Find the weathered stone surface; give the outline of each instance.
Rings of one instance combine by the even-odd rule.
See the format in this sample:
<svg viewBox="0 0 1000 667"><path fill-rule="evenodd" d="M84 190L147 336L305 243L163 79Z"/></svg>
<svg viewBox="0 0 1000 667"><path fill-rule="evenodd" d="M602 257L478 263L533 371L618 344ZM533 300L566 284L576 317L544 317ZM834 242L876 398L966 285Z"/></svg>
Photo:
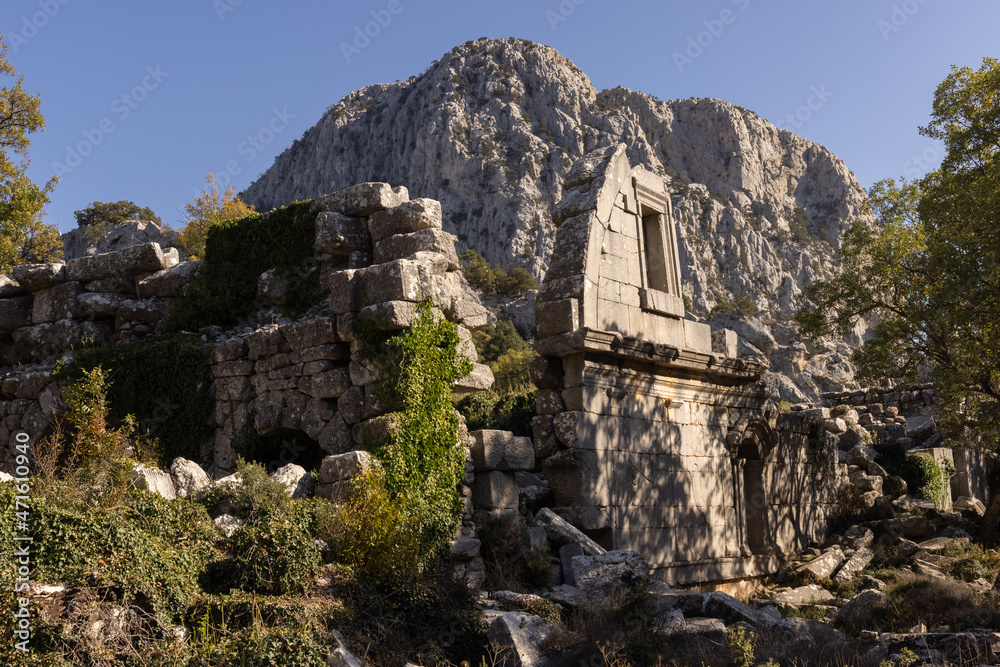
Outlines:
<svg viewBox="0 0 1000 667"><path fill-rule="evenodd" d="M330 211L340 213L347 216L367 216L382 210L398 206L407 201L409 196L406 188L401 186L394 188L387 183L367 182L355 185L336 192L315 198L312 202L312 209L319 211Z"/></svg>
<svg viewBox="0 0 1000 667"><path fill-rule="evenodd" d="M340 367L309 376L300 378L297 382L297 386L300 391L314 398L338 398L351 388L350 370L346 367Z"/></svg>
<svg viewBox="0 0 1000 667"><path fill-rule="evenodd" d="M325 663L330 667L363 667L363 663L347 649L346 641L341 633L335 629L330 632L331 637L335 640L337 645L328 656Z"/></svg>
<svg viewBox="0 0 1000 667"><path fill-rule="evenodd" d="M65 282L35 292L32 313L32 322L36 324L55 322L59 320L82 318L83 310L78 302L78 298L83 290L79 282Z"/></svg>
<svg viewBox="0 0 1000 667"><path fill-rule="evenodd" d="M450 549L451 558L456 560L463 561L470 560L480 556L481 542L478 538L466 536L460 536L451 542Z"/></svg>
<svg viewBox="0 0 1000 667"><path fill-rule="evenodd" d="M530 439L526 437L515 436L508 431L492 430L477 430L469 433L472 439L470 449L473 464L477 472L496 470L506 471L533 470L535 461L533 447Z"/></svg>
<svg viewBox="0 0 1000 667"><path fill-rule="evenodd" d="M518 492L515 474L511 472L494 471L477 473L472 488L474 506L478 509L492 510L513 509L518 508Z"/></svg>
<svg viewBox="0 0 1000 667"><path fill-rule="evenodd" d="M111 332L107 324L101 322L66 320L62 320L52 323L44 323L15 330L11 335L22 358L34 360L41 360L56 354L105 341L110 337Z"/></svg>
<svg viewBox="0 0 1000 667"><path fill-rule="evenodd" d="M816 604L823 604L834 600L834 595L824 588L815 584L810 584L776 593L771 599L776 603L800 606Z"/></svg>
<svg viewBox="0 0 1000 667"><path fill-rule="evenodd" d="M853 526L844 533L842 544L848 548L856 551L868 547L872 542L874 538L873 532L868 528L861 526Z"/></svg>
<svg viewBox="0 0 1000 667"><path fill-rule="evenodd" d="M444 269L453 271L461 267L454 247L458 238L451 234L438 229L426 229L421 231L391 236L375 243L373 257L376 264L413 257L416 253L429 252L440 254L445 259Z"/></svg>
<svg viewBox="0 0 1000 667"><path fill-rule="evenodd" d="M149 468L138 463L134 469L133 485L139 489L159 494L167 499L172 500L177 497L176 491L171 475L163 471Z"/></svg>
<svg viewBox="0 0 1000 667"><path fill-rule="evenodd" d="M504 612L495 618L488 627L487 634L496 663L513 667L548 667L552 662L543 654L542 645L552 632L552 628L537 616L518 612Z"/></svg>
<svg viewBox="0 0 1000 667"><path fill-rule="evenodd" d="M243 522L229 514L222 514L214 519L214 522L219 529L227 538L232 536L239 528L243 526Z"/></svg>
<svg viewBox="0 0 1000 667"><path fill-rule="evenodd" d="M771 628L775 623L774 619L769 616L751 608L733 597L721 592L712 592L707 595L703 608L704 615L722 620L728 623L746 623L758 628Z"/></svg>
<svg viewBox="0 0 1000 667"><path fill-rule="evenodd" d="M308 496L313 492L314 486L313 476L302 467L294 463L290 463L278 469L271 475L271 479L283 485L289 498L296 499L304 498Z"/></svg>
<svg viewBox="0 0 1000 667"><path fill-rule="evenodd" d="M838 417L830 419L825 422L825 427L827 431L836 434L844 434L847 430L847 425L844 419Z"/></svg>
<svg viewBox="0 0 1000 667"><path fill-rule="evenodd" d="M184 294L188 286L194 279L201 266L201 262L196 260L189 260L159 271L138 281L136 285L136 290L139 298L156 297L178 297Z"/></svg>
<svg viewBox="0 0 1000 667"><path fill-rule="evenodd" d="M550 542L559 546L571 543L581 543L585 555L597 555L606 553L606 550L585 534L549 508L543 508L535 514L535 525L544 528Z"/></svg>
<svg viewBox="0 0 1000 667"><path fill-rule="evenodd" d="M295 297L296 292L290 281L280 272L276 269L267 269L258 277L255 301L262 304L276 306L284 306L290 304Z"/></svg>
<svg viewBox="0 0 1000 667"><path fill-rule="evenodd" d="M368 219L368 227L372 240L376 244L384 239L392 236L417 232L424 230L440 230L442 226L442 214L440 202L432 199L414 199L383 211L375 213Z"/></svg>
<svg viewBox="0 0 1000 667"><path fill-rule="evenodd" d="M417 304L409 301L389 301L369 306L361 310L358 316L359 321L370 325L379 331L393 331L402 330L410 327L417 312Z"/></svg>
<svg viewBox="0 0 1000 667"><path fill-rule="evenodd" d="M292 324L279 327L279 330L288 344L290 350L297 351L337 342L335 319L326 317L321 317L298 321Z"/></svg>
<svg viewBox="0 0 1000 667"><path fill-rule="evenodd" d="M870 564L874 557L874 553L870 549L864 548L859 548L847 562L843 564L834 579L838 583L845 583L850 581L861 574L862 570Z"/></svg>
<svg viewBox="0 0 1000 667"><path fill-rule="evenodd" d="M169 266L163 252L157 243L144 243L108 253L68 260L66 264L66 281L90 282L114 276L134 276L144 273L155 273Z"/></svg>
<svg viewBox="0 0 1000 667"><path fill-rule="evenodd" d="M0 298L6 298L14 296L19 296L27 294L30 291L26 288L21 286L15 279L10 276L4 275L0 275Z"/></svg>
<svg viewBox="0 0 1000 667"><path fill-rule="evenodd" d="M573 556L571 560L572 578L576 586L589 592L608 591L616 588L627 589L638 583L647 581L649 577L649 565L638 551L631 550L618 550L596 555L587 555Z"/></svg>
<svg viewBox="0 0 1000 667"><path fill-rule="evenodd" d="M375 265L357 270L355 276L359 281L361 303L365 306L388 301L407 301L418 302L429 298L433 295L429 274L424 274L422 265L417 261L402 259L382 264Z"/></svg>
<svg viewBox="0 0 1000 667"><path fill-rule="evenodd" d="M160 298L126 300L121 303L117 312L116 328L120 328L120 323L129 322L140 322L154 324L160 322L165 317L169 304L168 300Z"/></svg>
<svg viewBox="0 0 1000 667"><path fill-rule="evenodd" d="M553 427L553 415L538 415L532 419L534 453L537 459L544 459L555 453L558 448L558 444Z"/></svg>
<svg viewBox="0 0 1000 667"><path fill-rule="evenodd" d="M877 494L882 494L882 478L874 475L870 475L863 471L852 473L849 477L852 484L863 492L874 492Z"/></svg>
<svg viewBox="0 0 1000 667"><path fill-rule="evenodd" d="M818 580L829 579L844 560L845 556L842 550L838 545L827 550L821 555L796 569L799 571L806 571L812 573Z"/></svg>
<svg viewBox="0 0 1000 667"><path fill-rule="evenodd" d="M453 389L456 394L460 394L486 390L492 386L494 381L494 376L492 371L488 365L475 363L472 372L457 381Z"/></svg>
<svg viewBox="0 0 1000 667"><path fill-rule="evenodd" d="M33 264L21 264L13 267L11 273L14 281L24 290L35 291L52 287L65 281L66 277L65 263Z"/></svg>
<svg viewBox="0 0 1000 667"><path fill-rule="evenodd" d="M109 293L85 292L78 296L78 302L87 316L96 319L107 319L115 317L119 308L129 298L125 295Z"/></svg>
<svg viewBox="0 0 1000 667"><path fill-rule="evenodd" d="M31 318L33 306L33 297L27 296L0 299L0 333L8 333L27 326L31 323Z"/></svg>
<svg viewBox="0 0 1000 667"><path fill-rule="evenodd" d="M191 496L211 484L211 480L205 471L197 463L177 456L171 465L170 472L178 497Z"/></svg>
<svg viewBox="0 0 1000 667"><path fill-rule="evenodd" d="M318 476L319 483L315 491L315 496L326 498L334 502L343 502L349 495L351 483L355 477L368 471L374 466L378 465L377 461L365 451L352 451L344 454L329 456L323 459Z"/></svg>
<svg viewBox="0 0 1000 667"><path fill-rule="evenodd" d="M251 360L257 360L289 352L290 349L284 337L277 326L273 325L259 329L248 335L244 339L248 349L248 355Z"/></svg>
<svg viewBox="0 0 1000 667"><path fill-rule="evenodd" d="M371 252L371 240L368 232L366 219L362 217L353 217L334 212L327 211L319 214L316 219L316 230L315 247L317 251L337 255L349 255L353 252Z"/></svg>

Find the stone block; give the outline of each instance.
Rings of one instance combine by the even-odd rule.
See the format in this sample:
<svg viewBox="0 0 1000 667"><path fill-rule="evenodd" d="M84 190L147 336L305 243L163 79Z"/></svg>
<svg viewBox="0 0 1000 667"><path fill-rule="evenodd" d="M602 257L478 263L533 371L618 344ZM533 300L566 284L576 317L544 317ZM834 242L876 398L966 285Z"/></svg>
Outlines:
<svg viewBox="0 0 1000 667"><path fill-rule="evenodd" d="M347 216L367 216L382 210L398 206L407 201L409 197L407 189L401 186L394 188L387 183L373 182L367 182L358 184L330 194L323 195L312 200L312 210L337 212Z"/></svg>
<svg viewBox="0 0 1000 667"><path fill-rule="evenodd" d="M356 444L351 427L345 421L339 412L333 415L325 424L316 439L321 449L325 452L332 454L340 454L348 452L355 448ZM307 422L309 415L308 410L303 416L303 422Z"/></svg>
<svg viewBox="0 0 1000 667"><path fill-rule="evenodd" d="M212 352L212 363L218 363L240 359L247 356L248 352L247 346L242 338L231 338L222 342L215 346Z"/></svg>
<svg viewBox="0 0 1000 667"><path fill-rule="evenodd" d="M91 318L96 319L108 319L116 316L118 310L124 302L128 300L127 296L119 294L107 293L85 292L78 295L78 302L86 315Z"/></svg>
<svg viewBox="0 0 1000 667"><path fill-rule="evenodd" d="M77 300L83 290L79 282L65 282L35 292L32 313L32 322L36 324L53 322L66 319L80 319L85 313Z"/></svg>
<svg viewBox="0 0 1000 667"><path fill-rule="evenodd" d="M454 247L458 237L438 229L427 229L405 234L399 234L387 237L375 243L373 257L374 263L379 264L399 259L411 258L418 253L425 252L437 253L444 258L444 270L456 271L461 267Z"/></svg>
<svg viewBox="0 0 1000 667"><path fill-rule="evenodd" d="M356 279L357 271L349 269L331 272L327 277L326 281L329 292L328 305L335 313L340 314L359 310L362 306L362 298L360 281Z"/></svg>
<svg viewBox="0 0 1000 667"><path fill-rule="evenodd" d="M526 437L516 436L507 431L495 430L479 430L468 432L472 439L470 446L472 462L476 472L496 470L507 471L517 471L530 470L534 469L535 459L531 439Z"/></svg>
<svg viewBox="0 0 1000 667"><path fill-rule="evenodd" d="M315 490L315 496L325 498L337 503L342 503L349 497L351 484L356 477L369 471L379 463L366 452L362 451L352 451L347 453L325 457L321 465L318 477L319 483Z"/></svg>
<svg viewBox="0 0 1000 667"><path fill-rule="evenodd" d="M533 442L535 457L539 459L544 459L553 454L557 451L559 444L556 438L553 426L553 415L538 415L532 419L533 437Z"/></svg>
<svg viewBox="0 0 1000 667"><path fill-rule="evenodd" d="M210 485L211 481L206 472L197 463L177 456L171 465L170 472L178 497L192 496L202 489Z"/></svg>
<svg viewBox="0 0 1000 667"><path fill-rule="evenodd" d="M580 328L579 298L568 298L552 302L544 302L540 300L536 303L536 331L539 338L544 338L574 331Z"/></svg>
<svg viewBox="0 0 1000 667"><path fill-rule="evenodd" d="M488 323L489 311L478 303L467 299L455 299L451 301L449 306L445 308L445 312L449 320L460 324L471 329L477 329L483 327Z"/></svg>
<svg viewBox="0 0 1000 667"><path fill-rule="evenodd" d="M33 306L33 297L29 296L0 299L0 333L9 333L30 325Z"/></svg>
<svg viewBox="0 0 1000 667"><path fill-rule="evenodd" d="M373 214L368 221L368 229L373 242L377 244L384 239L397 235L408 234L425 230L440 230L442 226L442 217L440 201L422 198L404 202Z"/></svg>
<svg viewBox="0 0 1000 667"><path fill-rule="evenodd" d="M16 296L26 295L30 290L20 285L16 280L9 276L5 275L0 275L0 298L6 298Z"/></svg>
<svg viewBox="0 0 1000 667"><path fill-rule="evenodd" d="M273 325L256 330L244 338L247 347L249 359L257 360L288 352L290 349L285 338L277 326Z"/></svg>
<svg viewBox="0 0 1000 667"><path fill-rule="evenodd" d="M604 230L593 211L588 211L565 220L557 231L550 265L546 275L547 279L552 280L587 274L589 267L588 248L595 247L594 254L599 254L598 250Z"/></svg>
<svg viewBox="0 0 1000 667"><path fill-rule="evenodd" d="M849 560L841 566L834 579L838 583L846 583L860 575L864 568L868 566L874 557L874 553L868 548L859 548Z"/></svg>
<svg viewBox="0 0 1000 667"><path fill-rule="evenodd" d="M136 322L155 324L163 320L169 306L169 300L160 298L150 298L148 299L127 299L122 302L116 312L116 329L121 329L123 323Z"/></svg>
<svg viewBox="0 0 1000 667"><path fill-rule="evenodd" d="M502 612L488 626L486 635L490 645L497 658L497 664L525 667L548 667L552 663L545 655L542 648L554 630L538 616L520 612Z"/></svg>
<svg viewBox="0 0 1000 667"><path fill-rule="evenodd" d="M494 510L513 509L518 508L518 498L516 478L513 472L492 471L477 474L472 487L473 493L473 503L476 509Z"/></svg>
<svg viewBox="0 0 1000 667"><path fill-rule="evenodd" d="M34 263L17 265L12 268L11 273L13 279L21 289L33 292L39 290L49 288L66 281L65 263Z"/></svg>
<svg viewBox="0 0 1000 667"><path fill-rule="evenodd" d="M362 387L353 386L346 391L337 401L338 410L346 423L352 425L359 423L363 419L364 401L364 391Z"/></svg>
<svg viewBox="0 0 1000 667"><path fill-rule="evenodd" d="M494 379L493 373L489 366L478 363L474 365L472 372L457 381L453 389L454 393L459 395L488 389L493 385Z"/></svg>
<svg viewBox="0 0 1000 667"><path fill-rule="evenodd" d="M136 291L140 298L154 297L178 297L184 294L188 286L194 279L201 266L201 261L192 260L179 263L168 268L163 269L137 281Z"/></svg>
<svg viewBox="0 0 1000 667"><path fill-rule="evenodd" d="M698 352L709 353L713 353L712 332L708 325L684 319L685 347Z"/></svg>
<svg viewBox="0 0 1000 667"><path fill-rule="evenodd" d="M326 211L319 214L316 219L316 227L315 248L318 252L336 255L349 255L353 252L370 252L372 247L371 240L368 231L367 220L363 217L353 217L330 211Z"/></svg>
<svg viewBox="0 0 1000 667"><path fill-rule="evenodd" d="M529 359L529 374L534 385L540 389L562 389L562 364L559 358L536 356Z"/></svg>
<svg viewBox="0 0 1000 667"><path fill-rule="evenodd" d="M279 327L279 330L284 337L290 350L295 351L333 343L337 341L335 322L332 318L318 317L297 322Z"/></svg>
<svg viewBox="0 0 1000 667"><path fill-rule="evenodd" d="M845 559L845 555L838 545L826 550L823 554L799 567L796 571L801 572L807 571L813 574L819 580L829 579Z"/></svg>
<svg viewBox="0 0 1000 667"><path fill-rule="evenodd" d="M67 319L51 323L44 323L15 330L11 334L15 347L15 353L19 359L40 361L49 356L99 343L108 340L112 334L109 326L102 322L85 321L81 322Z"/></svg>
<svg viewBox="0 0 1000 667"><path fill-rule="evenodd" d="M410 327L417 311L417 304L411 301L388 301L369 306L361 310L357 317L359 321L370 325L379 331L398 331Z"/></svg>
<svg viewBox="0 0 1000 667"><path fill-rule="evenodd" d="M340 367L297 379L297 386L300 391L314 398L321 399L339 398L352 387L350 372L347 367Z"/></svg>
<svg viewBox="0 0 1000 667"><path fill-rule="evenodd" d="M572 579L577 587L589 591L609 591L615 589L627 589L641 582L648 581L650 569L648 564L639 552L632 550L616 550L597 555L581 555L572 557L571 562Z"/></svg>
<svg viewBox="0 0 1000 667"><path fill-rule="evenodd" d="M170 474L161 470L153 469L137 464L134 468L133 484L136 488L159 494L169 500L176 499L177 495L173 480Z"/></svg>
<svg viewBox="0 0 1000 667"><path fill-rule="evenodd" d="M725 356L726 358L733 359L737 358L738 335L735 332L727 329L712 332L712 352L718 354Z"/></svg>
<svg viewBox="0 0 1000 667"><path fill-rule="evenodd" d="M555 415L566 411L566 406L560 392L553 389L538 389L536 392L536 413L540 415Z"/></svg>
<svg viewBox="0 0 1000 667"><path fill-rule="evenodd" d="M72 259L66 263L66 281L90 282L115 276L134 276L144 273L155 273L169 266L159 244L150 242L103 254Z"/></svg>
<svg viewBox="0 0 1000 667"><path fill-rule="evenodd" d="M408 301L419 302L432 296L429 276L422 273L420 263L412 260L397 260L392 262L371 266L357 271L356 276L360 282L361 303L365 306L388 301Z"/></svg>

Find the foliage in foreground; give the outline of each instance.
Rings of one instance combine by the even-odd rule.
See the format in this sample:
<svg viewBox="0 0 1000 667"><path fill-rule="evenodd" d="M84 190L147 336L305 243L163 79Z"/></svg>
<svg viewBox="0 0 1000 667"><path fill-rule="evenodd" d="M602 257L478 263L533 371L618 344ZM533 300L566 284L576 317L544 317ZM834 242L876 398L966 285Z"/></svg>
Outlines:
<svg viewBox="0 0 1000 667"><path fill-rule="evenodd" d="M914 383L925 370L934 378L953 437L966 431L980 437L983 445L996 446L1000 421L1000 324L996 316L1000 305L1000 61L987 57L978 71L955 67L935 93L931 123L919 131L925 136L944 141L947 151L940 168L913 182L880 181L868 193L875 224L863 220L855 223L843 238L839 272L832 280L817 282L805 291L808 303L795 317L808 334L846 333L862 320L875 319L874 335L855 355L862 383Z"/></svg>
<svg viewBox="0 0 1000 667"><path fill-rule="evenodd" d="M45 121L40 111L40 98L24 91L22 75L17 74L6 58L7 45L0 34L0 77L13 79L12 84L0 87L0 156L0 273L8 273L14 265L31 261L45 262L55 260L61 253L60 233L56 227L42 222L42 211L57 181L55 176L41 188L32 182L27 173L29 163L27 149L31 145L27 135L44 128Z"/></svg>

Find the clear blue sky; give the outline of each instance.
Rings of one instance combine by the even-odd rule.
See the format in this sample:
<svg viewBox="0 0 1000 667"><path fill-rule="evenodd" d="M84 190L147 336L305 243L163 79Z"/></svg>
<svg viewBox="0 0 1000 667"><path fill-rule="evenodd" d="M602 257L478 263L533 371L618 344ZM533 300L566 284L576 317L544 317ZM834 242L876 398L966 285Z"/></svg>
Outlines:
<svg viewBox="0 0 1000 667"><path fill-rule="evenodd" d="M939 147L916 132L927 121L933 93L953 63L978 68L984 56L1000 57L1000 4L994 0L843 0L823 3L786 0L712 0L704 3L588 0L512 0L496 1L364 0L360 2L231 0L100 0L4 0L0 20L12 65L24 75L26 90L40 95L47 130L33 135L30 176L44 182L60 162L67 167L47 209L48 219L65 231L74 227L73 212L94 201L131 200L154 209L168 225L182 225L181 208L202 188L206 171L223 172L236 165L231 183L242 190L336 101L365 84L403 80L420 73L452 47L477 37L518 37L553 46L582 69L599 90L620 85L665 99L709 96L731 101L829 148L847 163L866 187L880 178L919 175L922 160L940 161ZM343 48L367 27L374 37L346 57ZM87 155L70 155L80 145ZM794 126L786 120L798 111Z"/></svg>

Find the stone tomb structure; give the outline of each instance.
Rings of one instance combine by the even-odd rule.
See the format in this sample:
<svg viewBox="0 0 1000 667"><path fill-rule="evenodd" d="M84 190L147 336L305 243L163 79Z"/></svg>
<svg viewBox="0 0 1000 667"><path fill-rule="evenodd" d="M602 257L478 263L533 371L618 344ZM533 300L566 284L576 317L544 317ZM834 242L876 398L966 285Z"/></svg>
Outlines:
<svg viewBox="0 0 1000 667"><path fill-rule="evenodd" d="M538 414L534 422L536 454L549 481L557 512L609 548L639 550L669 583L722 582L775 573L782 553L800 549L823 537L836 499L847 478L846 466L838 462L836 443L800 413L779 414L760 380L764 367L758 362L738 358L736 334L726 330L713 333L707 325L686 319L681 287L679 254L669 195L662 178L640 167L631 168L622 145L590 153L572 166L553 217L558 228L552 262L536 301L538 344L531 375L538 389Z"/></svg>

